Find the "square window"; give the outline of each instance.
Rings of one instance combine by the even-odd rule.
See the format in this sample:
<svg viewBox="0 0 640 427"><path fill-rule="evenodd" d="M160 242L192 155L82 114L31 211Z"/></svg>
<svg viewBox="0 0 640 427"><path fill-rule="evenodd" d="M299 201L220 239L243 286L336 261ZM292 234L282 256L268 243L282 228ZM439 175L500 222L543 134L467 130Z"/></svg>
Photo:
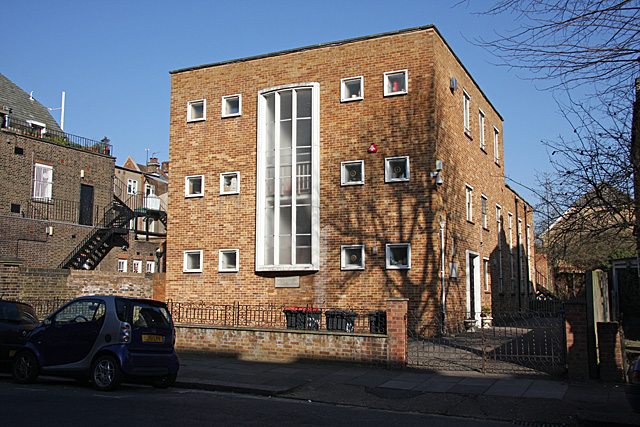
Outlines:
<svg viewBox="0 0 640 427"><path fill-rule="evenodd" d="M202 258L203 250L190 250L188 251L184 251L183 272L202 272Z"/></svg>
<svg viewBox="0 0 640 427"><path fill-rule="evenodd" d="M407 94L408 92L408 70L402 70L400 71L388 72L384 73L384 96L389 96Z"/></svg>
<svg viewBox="0 0 640 427"><path fill-rule="evenodd" d="M241 115L241 94L226 96L222 97L222 117L235 117Z"/></svg>
<svg viewBox="0 0 640 427"><path fill-rule="evenodd" d="M127 260L125 259L120 259L118 260L117 271L120 272L127 272Z"/></svg>
<svg viewBox="0 0 640 427"><path fill-rule="evenodd" d="M15 204L11 203L11 213L20 213L20 208L21 208L20 204Z"/></svg>
<svg viewBox="0 0 640 427"><path fill-rule="evenodd" d="M401 157L394 157L385 159L385 182L401 182L410 180L409 156L403 156Z"/></svg>
<svg viewBox="0 0 640 427"><path fill-rule="evenodd" d="M197 100L188 102L188 106L187 119L188 122L192 122L206 120L206 100Z"/></svg>
<svg viewBox="0 0 640 427"><path fill-rule="evenodd" d="M204 194L204 175L196 175L194 176L187 176L185 179L185 197L202 197Z"/></svg>
<svg viewBox="0 0 640 427"><path fill-rule="evenodd" d="M354 185L364 185L364 161L360 160L355 161L343 162L341 164L341 186Z"/></svg>
<svg viewBox="0 0 640 427"><path fill-rule="evenodd" d="M344 102L359 100L362 100L364 97L363 84L363 77L358 77L341 79L341 101Z"/></svg>
<svg viewBox="0 0 640 427"><path fill-rule="evenodd" d="M386 269L411 269L411 245L408 243L400 243L398 244L386 244Z"/></svg>
<svg viewBox="0 0 640 427"><path fill-rule="evenodd" d="M239 194L240 188L240 172L220 173L220 194L222 195L235 194Z"/></svg>
<svg viewBox="0 0 640 427"><path fill-rule="evenodd" d="M342 245L341 248L341 270L364 270L365 266L365 245Z"/></svg>
<svg viewBox="0 0 640 427"><path fill-rule="evenodd" d="M220 249L219 252L219 272L237 272L239 269L238 261L238 257L239 249Z"/></svg>

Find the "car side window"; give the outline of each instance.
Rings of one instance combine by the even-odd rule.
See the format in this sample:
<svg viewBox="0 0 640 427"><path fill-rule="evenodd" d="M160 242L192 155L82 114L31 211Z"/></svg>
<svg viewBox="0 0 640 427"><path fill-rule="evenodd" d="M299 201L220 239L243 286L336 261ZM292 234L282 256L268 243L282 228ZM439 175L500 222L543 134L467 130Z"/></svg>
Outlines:
<svg viewBox="0 0 640 427"><path fill-rule="evenodd" d="M168 318L168 312L163 308L145 304L136 303L133 307L133 327L168 329L170 329L171 324Z"/></svg>
<svg viewBox="0 0 640 427"><path fill-rule="evenodd" d="M61 309L54 317L54 322L59 325L62 324L86 322L99 322L104 318L105 310L105 303L100 300L80 300L72 303Z"/></svg>
<svg viewBox="0 0 640 427"><path fill-rule="evenodd" d="M5 302L0 302L0 321L5 321L19 323L20 319L19 313L17 307L13 303Z"/></svg>

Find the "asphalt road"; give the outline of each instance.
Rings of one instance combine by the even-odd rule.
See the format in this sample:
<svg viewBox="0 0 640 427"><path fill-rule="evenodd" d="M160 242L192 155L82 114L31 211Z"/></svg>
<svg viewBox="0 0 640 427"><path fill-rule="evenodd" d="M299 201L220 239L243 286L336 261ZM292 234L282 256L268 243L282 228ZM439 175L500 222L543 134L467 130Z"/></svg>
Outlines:
<svg viewBox="0 0 640 427"><path fill-rule="evenodd" d="M506 426L512 424L443 416L381 410L297 400L174 388L159 390L144 386L124 386L113 392L97 392L88 385L66 380L43 378L33 385L17 385L7 376L0 376L0 416L2 426L105 426L122 425L195 426L208 425L225 426L252 425L285 427L326 425L337 426L447 426Z"/></svg>

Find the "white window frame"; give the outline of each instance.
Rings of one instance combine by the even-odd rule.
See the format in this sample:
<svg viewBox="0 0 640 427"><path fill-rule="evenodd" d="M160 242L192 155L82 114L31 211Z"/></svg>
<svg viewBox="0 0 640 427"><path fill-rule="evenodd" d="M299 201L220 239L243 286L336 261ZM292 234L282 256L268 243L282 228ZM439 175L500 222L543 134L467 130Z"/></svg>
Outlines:
<svg viewBox="0 0 640 427"><path fill-rule="evenodd" d="M137 195L138 189L138 181L134 179L128 177L127 182L127 194L136 195Z"/></svg>
<svg viewBox="0 0 640 427"><path fill-rule="evenodd" d="M203 271L203 250L185 250L183 253L183 273L198 273ZM194 255L198 256L199 267L195 268L189 268L188 265L189 264L188 259Z"/></svg>
<svg viewBox="0 0 640 427"><path fill-rule="evenodd" d="M146 273L153 273L157 272L155 270L156 262L147 260L146 263L146 270L145 268Z"/></svg>
<svg viewBox="0 0 640 427"><path fill-rule="evenodd" d="M502 208L500 205L496 205L496 225L498 244L498 274L499 280L498 285L499 287L498 292L501 293L503 292L503 271L502 248Z"/></svg>
<svg viewBox="0 0 640 427"><path fill-rule="evenodd" d="M187 112L187 122L197 122L206 120L206 99L202 99L198 100L188 101ZM193 116L195 111L195 107L200 104L202 105L202 117L198 117L194 118Z"/></svg>
<svg viewBox="0 0 640 427"><path fill-rule="evenodd" d="M155 185L147 183L145 183L145 197L154 197L155 195Z"/></svg>
<svg viewBox="0 0 640 427"><path fill-rule="evenodd" d="M365 270L365 245L359 244L357 245L341 245L341 270ZM360 263L356 265L350 260L351 256L357 252L359 252Z"/></svg>
<svg viewBox="0 0 640 427"><path fill-rule="evenodd" d="M205 176L203 175L191 175L185 177L185 198L203 197L204 195L205 183ZM201 191L198 193L191 193L190 191L189 180L193 178L200 178L201 184Z"/></svg>
<svg viewBox="0 0 640 427"><path fill-rule="evenodd" d="M365 181L365 177L364 160L357 160L351 161L341 162L341 186L359 185L363 185ZM360 170L360 180L350 180L351 173L349 170L351 166L355 166L359 164Z"/></svg>
<svg viewBox="0 0 640 427"><path fill-rule="evenodd" d="M218 257L219 261L218 272L239 272L239 249L220 249ZM235 266L229 267L226 263L226 255L231 254L235 257Z"/></svg>
<svg viewBox="0 0 640 427"><path fill-rule="evenodd" d="M494 129L494 137L493 141L494 151L494 161L496 164L500 164L500 159L499 138L500 132L495 126Z"/></svg>
<svg viewBox="0 0 640 427"><path fill-rule="evenodd" d="M52 198L53 174L53 166L38 163L34 163L33 194L33 199L41 201L50 201Z"/></svg>
<svg viewBox="0 0 640 427"><path fill-rule="evenodd" d="M320 203L320 151L319 147L320 89L319 83L311 82L285 85L270 88L259 91L258 96L257 155L257 191L256 214L256 271L319 271L320 247L319 243L320 239L319 207ZM267 196L271 193L275 193L273 189L268 193L266 174L267 170L267 161L266 152L267 142L266 128L267 96L273 94L278 100L284 91L311 89L311 153L310 176L304 176L310 180L310 234L311 246L310 251L311 263L296 263L294 256L297 255L294 249L297 243L297 237L295 232L296 218L292 218L291 229L291 258L294 262L290 264L279 262L279 255L279 221L274 220L281 213L280 202L280 197L274 197L274 210L273 233L274 238L273 257L273 263L266 262L267 248L266 230L268 225L266 213ZM292 180L292 194L297 193L298 185L297 180ZM280 161L277 155L273 169L277 172L280 167ZM280 110L275 108L276 122L279 120ZM276 130L275 144L279 148L278 131ZM278 171L274 179L281 178ZM291 135L297 135L293 130Z"/></svg>
<svg viewBox="0 0 640 427"><path fill-rule="evenodd" d="M484 290L485 292L489 292L491 291L490 286L490 262L489 258L485 257L483 257L483 272L484 286Z"/></svg>
<svg viewBox="0 0 640 427"><path fill-rule="evenodd" d="M119 272L127 272L127 259L118 259L117 270Z"/></svg>
<svg viewBox="0 0 640 427"><path fill-rule="evenodd" d="M233 94L235 95L222 96L221 114L222 118L237 117L242 115L242 94ZM238 105L238 111L234 113L229 113L230 102L237 99Z"/></svg>
<svg viewBox="0 0 640 427"><path fill-rule="evenodd" d="M135 273L142 273L142 260L133 260L132 263L132 272Z"/></svg>
<svg viewBox="0 0 640 427"><path fill-rule="evenodd" d="M465 134L470 135L470 96L463 88L463 103L464 125L464 130Z"/></svg>
<svg viewBox="0 0 640 427"><path fill-rule="evenodd" d="M479 138L480 148L484 151L486 151L485 130L486 132L485 125L485 118L486 118L484 113L480 108L479 110Z"/></svg>
<svg viewBox="0 0 640 427"><path fill-rule="evenodd" d="M231 195L240 193L240 171L233 171L235 172L220 173L220 181L219 183L220 187L220 195ZM235 189L232 189L231 185L227 186L226 184L227 178L231 178L232 184L234 176L236 180L235 185Z"/></svg>
<svg viewBox="0 0 640 427"><path fill-rule="evenodd" d="M383 81L384 95L386 97L390 96L403 95L407 94L409 90L408 70L400 70L388 72L384 73ZM397 92L393 90L393 86L392 79L401 74L404 78L404 88L402 89L398 88Z"/></svg>
<svg viewBox="0 0 640 427"><path fill-rule="evenodd" d="M364 76L359 76L355 77L341 79L340 89L341 97L341 102L346 102L362 100L364 99ZM352 90L351 86L355 81L359 86L357 91Z"/></svg>
<svg viewBox="0 0 640 427"><path fill-rule="evenodd" d="M473 187L466 183L465 187L465 191L466 199L465 197L466 216L466 220L470 222L473 222Z"/></svg>
<svg viewBox="0 0 640 427"><path fill-rule="evenodd" d="M386 244L385 253L386 269L411 269L411 243L397 243L395 244ZM406 256L407 258L406 263L402 264L396 263L398 262L393 262L391 255L394 248L406 248Z"/></svg>
<svg viewBox="0 0 640 427"><path fill-rule="evenodd" d="M26 120L26 122L30 125L32 129L38 131L40 134L40 136L44 135L47 131L46 124L42 122L40 122L33 120Z"/></svg>
<svg viewBox="0 0 640 427"><path fill-rule="evenodd" d="M488 199L486 195L482 194L481 197L481 208L482 222L482 226L484 229L488 229L488 212L487 214Z"/></svg>
<svg viewBox="0 0 640 427"><path fill-rule="evenodd" d="M395 157L391 157L385 158L385 183L402 182L406 182L410 181L410 161L409 156L397 156ZM393 172L391 168L391 164L397 160L404 160L405 164L406 177L402 178L393 177Z"/></svg>
<svg viewBox="0 0 640 427"><path fill-rule="evenodd" d="M508 212L509 239L509 247L510 269L510 289L512 293L515 293L515 264L513 246L513 214L510 212Z"/></svg>

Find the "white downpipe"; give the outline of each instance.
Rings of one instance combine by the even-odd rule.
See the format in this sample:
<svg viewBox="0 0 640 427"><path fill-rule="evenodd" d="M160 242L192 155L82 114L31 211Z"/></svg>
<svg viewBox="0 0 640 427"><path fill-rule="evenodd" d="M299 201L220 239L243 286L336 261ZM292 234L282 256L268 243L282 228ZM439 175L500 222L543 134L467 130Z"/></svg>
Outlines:
<svg viewBox="0 0 640 427"><path fill-rule="evenodd" d="M64 130L64 124L65 106L65 93L63 90L62 94L61 109L61 122L60 126L61 130Z"/></svg>
<svg viewBox="0 0 640 427"><path fill-rule="evenodd" d="M446 259L445 258L445 232L446 222L441 218L440 225L441 249L441 269L440 273L441 277L441 282L442 290L441 288L442 315L443 313L442 325L443 331L445 330L446 306L446 291L445 284L446 286L445 273L446 273L445 266Z"/></svg>

